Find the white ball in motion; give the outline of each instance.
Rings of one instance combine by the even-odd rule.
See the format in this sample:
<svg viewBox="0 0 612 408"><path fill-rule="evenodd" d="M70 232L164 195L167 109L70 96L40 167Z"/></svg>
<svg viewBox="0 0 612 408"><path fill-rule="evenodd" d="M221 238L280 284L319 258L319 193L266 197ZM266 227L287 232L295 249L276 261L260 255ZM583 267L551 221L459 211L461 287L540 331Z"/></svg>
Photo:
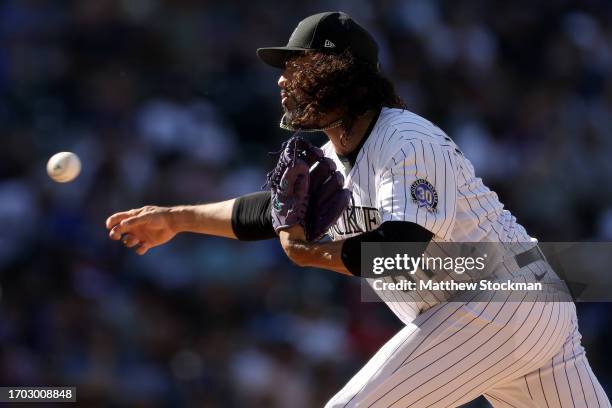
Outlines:
<svg viewBox="0 0 612 408"><path fill-rule="evenodd" d="M81 162L78 156L71 152L59 152L50 158L47 164L47 172L50 178L59 183L66 183L72 181L80 174L81 168Z"/></svg>

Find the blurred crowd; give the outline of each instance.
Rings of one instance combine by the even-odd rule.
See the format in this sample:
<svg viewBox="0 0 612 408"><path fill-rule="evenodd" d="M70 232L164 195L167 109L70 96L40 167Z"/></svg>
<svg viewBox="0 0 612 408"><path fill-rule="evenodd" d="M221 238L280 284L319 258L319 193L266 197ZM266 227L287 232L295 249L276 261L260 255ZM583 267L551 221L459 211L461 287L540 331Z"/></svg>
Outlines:
<svg viewBox="0 0 612 408"><path fill-rule="evenodd" d="M530 233L542 241L612 241L612 3L603 0L527 2L500 1L364 0L313 1L99 0L95 1L7 0L0 2L0 282L0 385L75 385L83 407L321 407L401 325L383 304L361 303L358 280L319 270L298 269L289 264L277 242L240 243L216 238L184 235L140 258L107 238L104 221L111 213L148 204L167 205L216 201L258 190L274 160L269 154L289 135L277 127L281 110L276 80L279 73L256 60L256 47L284 44L296 23L308 14L333 9L346 11L373 32L380 46L382 66L411 110L434 121L455 139L485 181ZM612 308L605 304L579 304L578 308L583 340L593 368L608 393L612 395ZM45 162L52 152L74 150L83 160L83 172L75 182L59 186L45 176Z"/></svg>

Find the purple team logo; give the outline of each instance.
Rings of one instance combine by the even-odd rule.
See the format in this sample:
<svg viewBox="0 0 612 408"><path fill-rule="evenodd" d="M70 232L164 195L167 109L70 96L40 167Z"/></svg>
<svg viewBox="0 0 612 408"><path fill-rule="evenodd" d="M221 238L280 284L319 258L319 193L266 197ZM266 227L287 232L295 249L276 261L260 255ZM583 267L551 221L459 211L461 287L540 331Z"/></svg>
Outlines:
<svg viewBox="0 0 612 408"><path fill-rule="evenodd" d="M437 212L438 196L436 191L434 187L431 183L424 179L418 179L412 183L411 188L411 195L414 203L416 203L418 207L425 207L428 211L433 212Z"/></svg>

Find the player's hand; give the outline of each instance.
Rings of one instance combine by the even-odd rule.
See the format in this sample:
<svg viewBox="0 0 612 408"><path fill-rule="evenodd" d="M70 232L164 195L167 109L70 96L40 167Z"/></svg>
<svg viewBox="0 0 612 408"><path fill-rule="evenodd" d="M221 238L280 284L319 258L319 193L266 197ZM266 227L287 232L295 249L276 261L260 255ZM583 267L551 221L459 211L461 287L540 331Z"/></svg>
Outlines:
<svg viewBox="0 0 612 408"><path fill-rule="evenodd" d="M152 248L164 244L174 237L178 231L174 228L171 209L166 207L146 206L141 208L117 213L110 216L106 221L106 226L109 231L109 237L114 240L121 240L126 247L135 249L136 253L142 255Z"/></svg>

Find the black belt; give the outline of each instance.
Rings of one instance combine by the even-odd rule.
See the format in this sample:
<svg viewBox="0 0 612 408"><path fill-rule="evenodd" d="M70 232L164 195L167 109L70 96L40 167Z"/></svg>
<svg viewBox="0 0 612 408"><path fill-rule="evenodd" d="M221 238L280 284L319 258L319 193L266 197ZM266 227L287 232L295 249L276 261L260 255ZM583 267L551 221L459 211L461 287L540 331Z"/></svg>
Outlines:
<svg viewBox="0 0 612 408"><path fill-rule="evenodd" d="M517 264L520 269L532 263L537 261L542 260L546 262L546 258L540 248L537 245L532 248L524 252L518 254L514 257Z"/></svg>

